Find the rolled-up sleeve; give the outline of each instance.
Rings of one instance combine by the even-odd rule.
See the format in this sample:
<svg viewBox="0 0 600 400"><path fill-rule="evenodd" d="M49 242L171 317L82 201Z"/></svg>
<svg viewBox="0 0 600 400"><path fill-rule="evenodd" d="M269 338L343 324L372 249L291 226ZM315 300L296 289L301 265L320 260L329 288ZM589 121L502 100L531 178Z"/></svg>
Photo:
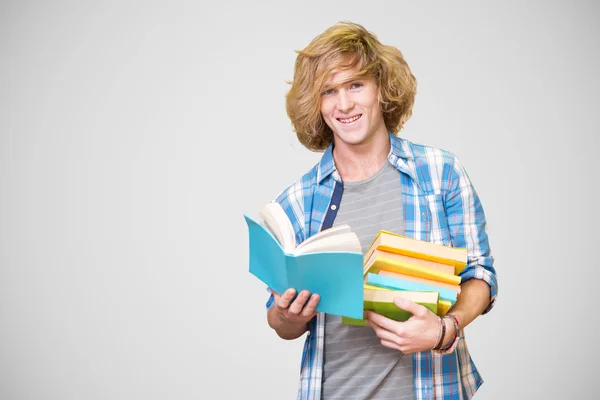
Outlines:
<svg viewBox="0 0 600 400"><path fill-rule="evenodd" d="M494 267L494 259L491 253L486 227L486 218L481 202L464 168L455 156L454 162L447 174L448 179L445 197L445 207L448 224L453 247L468 248L468 264L460 274L463 282L472 279L480 279L489 284L491 296L489 304L483 313L489 312L494 306L498 293L498 284L496 271Z"/></svg>

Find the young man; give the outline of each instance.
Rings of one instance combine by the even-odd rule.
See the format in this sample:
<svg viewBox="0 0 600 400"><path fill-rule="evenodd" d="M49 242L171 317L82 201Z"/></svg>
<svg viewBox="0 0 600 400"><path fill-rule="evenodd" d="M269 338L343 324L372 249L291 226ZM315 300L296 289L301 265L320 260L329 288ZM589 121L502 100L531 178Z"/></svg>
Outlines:
<svg viewBox="0 0 600 400"><path fill-rule="evenodd" d="M294 300L295 290L291 288L282 293L272 293L267 303L269 325L284 339L296 339L308 331L301 366L300 399L328 399L471 398L483 382L468 352L462 330L478 316L492 309L497 292L497 281L486 233L484 212L478 197L465 171L455 156L446 151L412 143L396 136L411 114L416 90L416 81L398 48L381 44L375 36L357 24L341 23L326 30L298 53L292 86L287 96L287 111L300 142L311 150L325 150L321 161L295 183L282 192L276 200L282 205L296 230L296 241L300 243L321 230L338 224L349 223L358 235L364 252L380 229L384 229L415 238L451 246L468 248L470 262L462 274L461 293L448 318L441 319L424 307L405 300L395 300L397 306L414 314L407 322L397 322L371 312L365 312L369 328L342 325L340 317L314 312L319 300L318 293L301 292Z"/></svg>

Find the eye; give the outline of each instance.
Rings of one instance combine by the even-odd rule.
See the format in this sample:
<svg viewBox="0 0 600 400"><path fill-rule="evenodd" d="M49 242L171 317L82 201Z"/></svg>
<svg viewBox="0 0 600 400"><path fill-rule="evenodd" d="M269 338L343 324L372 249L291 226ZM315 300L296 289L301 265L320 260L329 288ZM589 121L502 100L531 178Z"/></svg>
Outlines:
<svg viewBox="0 0 600 400"><path fill-rule="evenodd" d="M354 82L350 85L350 89L358 89L362 87L364 85L360 82Z"/></svg>
<svg viewBox="0 0 600 400"><path fill-rule="evenodd" d="M329 89L327 89L322 92L322 94L326 96L331 95L335 93L335 89L331 88Z"/></svg>

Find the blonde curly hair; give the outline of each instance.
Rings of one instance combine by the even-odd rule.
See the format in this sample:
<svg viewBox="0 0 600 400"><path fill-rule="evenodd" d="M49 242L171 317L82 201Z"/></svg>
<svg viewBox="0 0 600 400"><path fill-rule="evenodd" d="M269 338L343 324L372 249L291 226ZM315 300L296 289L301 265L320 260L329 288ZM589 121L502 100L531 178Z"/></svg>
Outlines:
<svg viewBox="0 0 600 400"><path fill-rule="evenodd" d="M330 76L335 71L356 69L356 73L346 81L362 77L369 76L374 78L378 87L380 104L386 128L394 134L398 133L411 115L416 92L416 79L412 74L400 50L392 46L382 44L375 35L358 24L350 22L340 22L326 30L311 41L305 49L298 51L294 71L294 78L289 91L286 96L286 110L299 140L304 146L313 151L323 151L333 141L333 133L322 117L320 110L321 104L321 95Z"/></svg>

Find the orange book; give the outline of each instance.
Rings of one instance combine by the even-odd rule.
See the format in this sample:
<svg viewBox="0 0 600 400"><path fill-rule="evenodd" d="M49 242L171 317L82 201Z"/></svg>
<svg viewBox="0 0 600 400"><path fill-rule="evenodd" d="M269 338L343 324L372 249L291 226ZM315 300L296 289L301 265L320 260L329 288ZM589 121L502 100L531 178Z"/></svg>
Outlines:
<svg viewBox="0 0 600 400"><path fill-rule="evenodd" d="M466 267L468 260L467 248L456 248L415 239L384 230L380 230L365 255L366 260L370 258L372 252L376 249L424 260L427 260L442 264L450 265L454 267L454 274L457 275Z"/></svg>
<svg viewBox="0 0 600 400"><path fill-rule="evenodd" d="M415 258L393 252L382 250L376 249L371 252L370 257L376 257L385 256L392 259L402 262L411 263L418 266L425 268L439 271L445 273L450 274L454 274L455 270L455 267L450 265L435 262L424 259Z"/></svg>
<svg viewBox="0 0 600 400"><path fill-rule="evenodd" d="M461 284L461 277L455 275L421 266L408 261L398 259L394 257L395 253L383 252L372 252L370 257L364 265L363 272L365 276L368 272L376 274L383 270L407 275L456 285Z"/></svg>

